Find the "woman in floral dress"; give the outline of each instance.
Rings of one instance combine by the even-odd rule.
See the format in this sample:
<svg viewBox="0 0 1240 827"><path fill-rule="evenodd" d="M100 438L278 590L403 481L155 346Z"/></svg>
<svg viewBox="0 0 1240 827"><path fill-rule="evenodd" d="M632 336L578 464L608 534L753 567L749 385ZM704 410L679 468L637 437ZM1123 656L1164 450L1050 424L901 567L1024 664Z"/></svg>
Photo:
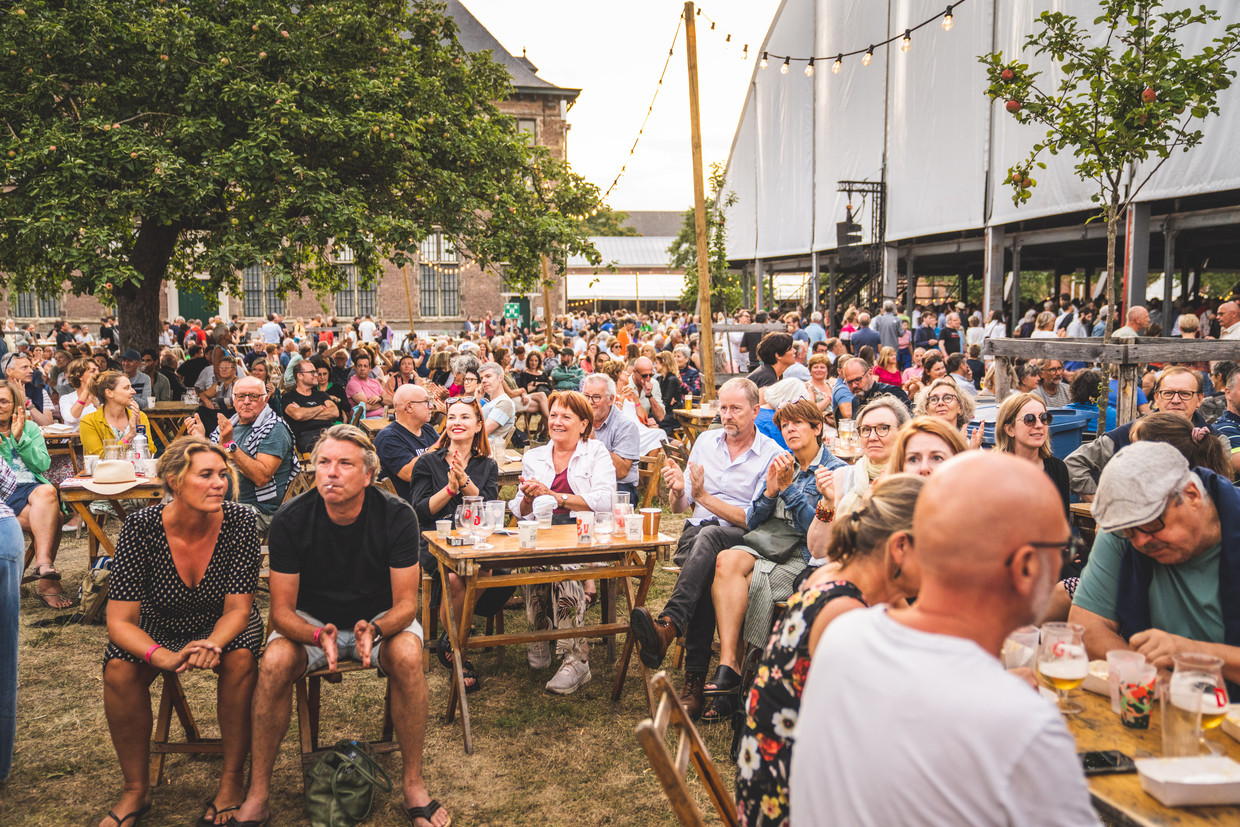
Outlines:
<svg viewBox="0 0 1240 827"><path fill-rule="evenodd" d="M809 538L811 551L826 544L829 562L806 581L806 587L790 596L785 613L775 624L746 700L747 716L738 754L737 804L740 823L749 827L790 824L789 784L792 753L801 697L814 648L830 621L847 611L881 603L893 603L916 595L920 581L920 568L913 552L911 530L914 507L924 479L908 474L898 474L879 479L851 510L835 517L830 500L820 500Z"/></svg>

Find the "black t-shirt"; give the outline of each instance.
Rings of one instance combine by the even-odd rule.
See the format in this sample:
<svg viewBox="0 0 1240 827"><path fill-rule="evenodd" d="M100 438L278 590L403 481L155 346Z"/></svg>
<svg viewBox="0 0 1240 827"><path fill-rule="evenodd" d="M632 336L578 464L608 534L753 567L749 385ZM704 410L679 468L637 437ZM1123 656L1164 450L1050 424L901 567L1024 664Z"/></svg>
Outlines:
<svg viewBox="0 0 1240 827"><path fill-rule="evenodd" d="M761 364L757 351L758 346L761 341L763 334L759 332L744 332L739 346L747 350L745 355L748 360L748 364L755 367Z"/></svg>
<svg viewBox="0 0 1240 827"><path fill-rule="evenodd" d="M197 381L201 372L211 363L204 355L186 360L177 370L177 374L181 377L182 384L186 387L193 387Z"/></svg>
<svg viewBox="0 0 1240 827"><path fill-rule="evenodd" d="M766 387L775 384L778 380L777 374L772 366L763 364L762 366L748 374L747 378L760 388Z"/></svg>
<svg viewBox="0 0 1240 827"><path fill-rule="evenodd" d="M420 456L438 440L439 435L429 423L424 425L420 433L414 433L399 422L393 422L376 434L374 442L380 461L381 474L390 480L398 495L403 499L409 500L410 483L400 479L398 472L415 456Z"/></svg>
<svg viewBox="0 0 1240 827"><path fill-rule="evenodd" d="M431 451L423 454L414 467L409 485L411 502L420 522L428 530L433 529L435 520L451 518L459 505L463 504L463 495L458 492L439 512L431 513L429 505L431 496L445 486L448 480L448 457L450 446L442 451ZM466 465L466 474L478 487L480 496L488 501L498 499L498 466L492 457L472 456ZM419 536L419 547L422 564L430 570L435 566L434 558L430 556L425 541Z"/></svg>
<svg viewBox="0 0 1240 827"><path fill-rule="evenodd" d="M296 438L299 450L308 450L307 446L313 443L321 431L335 424L335 420L325 419L314 419L299 421L285 413L285 417ZM288 407L313 408L323 407L331 400L328 394L314 387L308 395L303 395L295 389L283 393L282 402L286 412Z"/></svg>
<svg viewBox="0 0 1240 827"><path fill-rule="evenodd" d="M339 526L332 521L316 488L289 501L274 516L269 533L270 565L272 572L300 575L296 608L326 623L333 623L342 629L351 629L358 620L371 618L393 607L390 568L407 568L418 564L418 519L407 502L372 486L366 488L364 505L357 519L351 525Z"/></svg>
<svg viewBox="0 0 1240 827"><path fill-rule="evenodd" d="M517 386L529 393L544 392L550 395L552 388L548 378L545 373L540 372L536 374L526 371L522 371L515 374L514 378Z"/></svg>
<svg viewBox="0 0 1240 827"><path fill-rule="evenodd" d="M899 400L911 411L912 404L907 395L902 389L896 386L875 381L868 391L854 395L852 405L852 412L855 420L857 414L866 403L880 396L889 395Z"/></svg>
<svg viewBox="0 0 1240 827"><path fill-rule="evenodd" d="M960 331L956 329L946 327L941 331L940 338L945 354L949 355L961 352L961 338Z"/></svg>
<svg viewBox="0 0 1240 827"><path fill-rule="evenodd" d="M343 420L347 418L353 406L346 396L344 383L340 384L331 382L325 392L336 404Z"/></svg>

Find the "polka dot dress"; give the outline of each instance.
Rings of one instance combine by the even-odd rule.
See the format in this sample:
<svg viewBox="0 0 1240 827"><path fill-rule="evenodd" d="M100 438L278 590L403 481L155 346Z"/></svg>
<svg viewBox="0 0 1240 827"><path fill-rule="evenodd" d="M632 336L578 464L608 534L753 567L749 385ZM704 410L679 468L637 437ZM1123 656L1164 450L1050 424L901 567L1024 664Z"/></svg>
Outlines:
<svg viewBox="0 0 1240 827"><path fill-rule="evenodd" d="M225 597L230 594L253 594L257 585L259 562L259 546L254 514L236 503L225 502L223 520L214 551L200 583L194 589L187 586L177 571L163 526L163 504L145 508L130 515L124 524L111 570L109 596L111 600L140 602L139 627L165 648L177 652L191 641L208 637L223 613ZM224 650L248 649L257 656L263 641L263 624L256 604L246 627ZM104 662L116 658L141 663L142 659L110 643L105 650Z"/></svg>

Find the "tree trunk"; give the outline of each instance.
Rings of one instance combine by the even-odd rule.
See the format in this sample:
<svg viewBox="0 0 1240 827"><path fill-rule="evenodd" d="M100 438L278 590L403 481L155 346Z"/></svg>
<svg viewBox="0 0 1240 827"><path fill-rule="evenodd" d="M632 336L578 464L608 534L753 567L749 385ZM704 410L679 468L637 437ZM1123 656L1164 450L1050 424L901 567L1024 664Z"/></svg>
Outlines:
<svg viewBox="0 0 1240 827"><path fill-rule="evenodd" d="M1116 287L1116 250L1118 230L1118 205L1114 199L1107 207L1104 213L1107 223L1107 281L1106 290L1108 314L1104 335L1104 343L1110 343L1115 329L1118 313ZM1112 366L1103 361L1098 405L1099 414L1096 430L1098 438L1106 433L1107 410L1109 397L1109 379ZM1117 408L1119 403L1118 394L1121 389L1117 387Z"/></svg>
<svg viewBox="0 0 1240 827"><path fill-rule="evenodd" d="M157 347L161 324L159 316L159 296L179 231L179 227L159 224L143 219L131 259L132 266L143 276L139 283L123 285L114 290L116 301L122 351L132 348L138 350Z"/></svg>

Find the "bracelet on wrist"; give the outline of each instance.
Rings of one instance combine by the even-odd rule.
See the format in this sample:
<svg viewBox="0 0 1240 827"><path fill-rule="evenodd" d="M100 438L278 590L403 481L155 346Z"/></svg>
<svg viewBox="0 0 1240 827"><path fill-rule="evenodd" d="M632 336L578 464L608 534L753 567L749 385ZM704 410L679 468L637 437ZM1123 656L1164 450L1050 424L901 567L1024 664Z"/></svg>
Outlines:
<svg viewBox="0 0 1240 827"><path fill-rule="evenodd" d="M829 523L833 521L835 514L835 506L822 499L821 498L815 509L815 518L820 521L825 523Z"/></svg>
<svg viewBox="0 0 1240 827"><path fill-rule="evenodd" d="M314 645L318 646L320 645L319 641L321 633L322 633L323 627L318 627L315 631L313 638Z"/></svg>
<svg viewBox="0 0 1240 827"><path fill-rule="evenodd" d="M145 662L149 665L151 662L151 657L154 652L160 648L163 648L161 644L156 643L148 649L144 657Z"/></svg>

